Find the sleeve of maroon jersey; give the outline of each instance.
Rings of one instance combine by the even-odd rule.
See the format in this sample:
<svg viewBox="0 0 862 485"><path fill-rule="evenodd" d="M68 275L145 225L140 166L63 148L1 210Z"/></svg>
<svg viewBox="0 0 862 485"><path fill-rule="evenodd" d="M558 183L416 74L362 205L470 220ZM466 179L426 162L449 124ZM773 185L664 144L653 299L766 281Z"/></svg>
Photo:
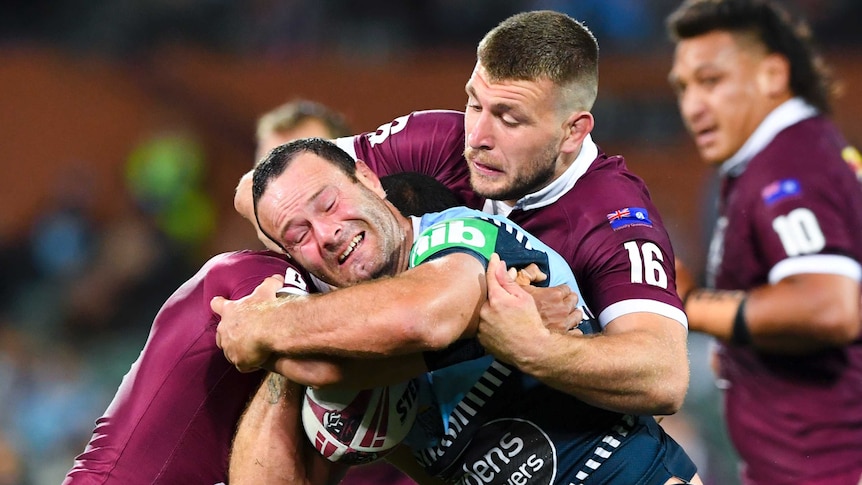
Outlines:
<svg viewBox="0 0 862 485"><path fill-rule="evenodd" d="M463 155L464 145L464 118L461 112L444 110L415 111L382 125L375 131L335 141L356 159L362 160L379 176L403 172L417 172L433 177L455 192L463 202L477 208L477 200L469 185L469 172Z"/></svg>
<svg viewBox="0 0 862 485"><path fill-rule="evenodd" d="M304 294L315 291L308 275L303 269L287 260L283 256L268 252L240 251L242 252L227 253L210 261L211 267L207 273L205 284L205 296L208 300L215 296L223 296L230 299L238 299L248 295L260 284L263 278L275 275L281 275L285 277L285 289L292 293L299 294Z"/></svg>
<svg viewBox="0 0 862 485"><path fill-rule="evenodd" d="M768 171L758 171L758 165L749 167L754 173L741 188L753 211L751 225L761 252L771 267L788 258L817 254L836 254L854 257L856 253L854 231L858 230L859 224L855 222L860 210L857 183L854 177L839 172L847 170L837 159L833 164L815 163L794 166L788 163L768 165Z"/></svg>
<svg viewBox="0 0 862 485"><path fill-rule="evenodd" d="M575 221L570 233L565 254L580 284L586 300L603 325L623 314L637 312L648 312L661 314L687 325L681 302L676 292L673 248L659 214L641 183L631 180L603 180L593 180L589 189L581 193L580 202L584 207L582 216Z"/></svg>

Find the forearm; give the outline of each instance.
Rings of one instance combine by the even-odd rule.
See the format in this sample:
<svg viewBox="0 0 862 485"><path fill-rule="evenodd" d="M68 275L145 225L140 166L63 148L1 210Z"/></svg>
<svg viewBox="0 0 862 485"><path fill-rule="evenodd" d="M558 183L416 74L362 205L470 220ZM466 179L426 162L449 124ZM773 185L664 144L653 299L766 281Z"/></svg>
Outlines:
<svg viewBox="0 0 862 485"><path fill-rule="evenodd" d="M534 339L524 339L525 346L513 353L518 367L523 371L534 376L546 384L600 408L631 414L672 414L681 407L688 385L689 374L685 329L677 322L669 320L658 323L653 322L641 328L615 332L610 331L594 336L587 336L542 332ZM629 322L616 322L612 324L632 326L637 316L624 316L617 319L629 318Z"/></svg>
<svg viewBox="0 0 862 485"><path fill-rule="evenodd" d="M292 358L286 357L273 358L273 362L266 367L294 382L311 387L320 388L333 387L360 390L402 382L419 375L427 371L422 354L409 354L377 359L355 359L325 356Z"/></svg>
<svg viewBox="0 0 862 485"><path fill-rule="evenodd" d="M859 284L844 276L808 274L788 277L776 284L759 287L744 293L709 290L694 290L685 303L691 330L705 332L722 340L740 345L747 345L766 352L789 354L799 354L819 351L829 347L844 345L854 340L859 334ZM743 297L746 303L739 321L736 316ZM740 326L744 326L743 338L739 337ZM733 339L735 322L737 326L737 338Z"/></svg>
<svg viewBox="0 0 862 485"><path fill-rule="evenodd" d="M385 278L328 293L295 300L272 302L263 312L256 331L260 340L274 352L290 355L325 354L355 357L376 357L415 353L443 348L475 328L483 290L472 273L461 271L462 265L451 260L460 258L462 263L478 265L475 259L466 255L454 255L445 262L433 262L424 264L394 278Z"/></svg>
<svg viewBox="0 0 862 485"><path fill-rule="evenodd" d="M334 467L310 447L301 426L299 415L301 405L302 387L272 373L265 379L250 403L239 424L234 440L230 461L229 475L231 484L259 484L321 485L336 482L340 475Z"/></svg>
<svg viewBox="0 0 862 485"><path fill-rule="evenodd" d="M251 224L257 235L259 240L269 249L275 252L284 253L283 249L277 244L263 233L254 214L253 196L252 192L253 170L251 170L242 176L235 190L234 205L236 212L246 219Z"/></svg>

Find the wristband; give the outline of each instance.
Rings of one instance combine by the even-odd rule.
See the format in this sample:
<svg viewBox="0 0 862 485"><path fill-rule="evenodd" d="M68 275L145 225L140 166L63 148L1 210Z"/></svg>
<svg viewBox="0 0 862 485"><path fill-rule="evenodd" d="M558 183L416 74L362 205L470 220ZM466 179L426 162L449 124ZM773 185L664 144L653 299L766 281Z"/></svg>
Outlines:
<svg viewBox="0 0 862 485"><path fill-rule="evenodd" d="M730 342L736 345L749 345L752 340L744 314L744 310L747 302L747 295L740 302L734 318L732 332Z"/></svg>

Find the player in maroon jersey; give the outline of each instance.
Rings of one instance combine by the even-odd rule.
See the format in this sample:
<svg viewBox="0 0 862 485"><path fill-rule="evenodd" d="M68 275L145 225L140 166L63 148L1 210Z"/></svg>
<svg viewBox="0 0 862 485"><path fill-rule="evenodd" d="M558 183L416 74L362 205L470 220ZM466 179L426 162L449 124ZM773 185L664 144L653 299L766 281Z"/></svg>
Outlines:
<svg viewBox="0 0 862 485"><path fill-rule="evenodd" d="M584 73L574 65L565 80L509 81L521 78L514 74L489 73L484 64L506 64L507 54L490 46L481 58L467 85L469 105L467 115L454 111L425 111L408 114L382 126L375 132L336 140L338 145L380 175L412 170L436 177L465 198L469 206L505 215L566 257L582 287L586 301L611 338L599 344L575 338L569 343L589 355L627 354L629 360L598 369L587 380L585 372L552 372L571 365L563 350L535 356L534 363L543 362L552 384L590 395L608 408L651 414L669 414L680 407L689 381L686 348L687 321L674 283L674 256L667 232L642 180L628 170L622 157L605 155L590 137L594 119L588 111L595 96L597 56L583 60L592 67ZM248 173L238 187L235 205L240 213L254 222ZM538 99L507 101L506 94L521 92L529 87L536 89ZM598 375L606 371L624 373L627 378L607 379L603 389L594 388ZM567 111L556 112L554 103L565 92L579 93L567 102ZM565 16L549 12L533 12L521 22L547 14L549 24ZM526 349L508 348L495 351L516 356ZM592 85L592 89L565 91L567 85ZM490 337L498 325L486 325L484 333ZM663 347L661 355L651 349ZM582 59L566 59L573 64ZM645 367L653 370L644 376Z"/></svg>
<svg viewBox="0 0 862 485"><path fill-rule="evenodd" d="M690 278L680 278L691 329L713 335L718 341L718 376L724 388L725 414L730 437L743 461L742 477L745 484L811 484L858 485L862 476L862 350L859 304L862 252L862 188L841 153L854 153L829 119L829 87L819 56L812 50L809 29L774 3L763 0L698 0L686 2L669 17L668 26L677 47L669 80L677 93L681 115L704 161L719 166L721 185L718 215L708 261L706 289L692 289Z"/></svg>
<svg viewBox="0 0 862 485"><path fill-rule="evenodd" d="M484 322L478 335L489 351L505 360L529 367L526 371L554 387L569 392L597 406L618 412L638 414L668 414L680 408L689 381L686 348L687 323L674 281L673 254L668 235L642 181L626 169L623 157L605 155L589 137L594 121L590 111L597 89L597 47L591 33L567 16L551 12L530 12L507 19L481 42L479 60L467 85L468 113L437 111L412 113L380 127L377 132L337 141L339 145L367 163L378 174L409 170L431 174L465 196L472 206L507 216L566 257L583 289L586 303L596 313L604 331L601 339L573 338L537 342L536 329L525 322L500 320ZM253 221L251 195L240 187L236 208ZM562 47L554 52L535 49L535 38L547 39L549 33ZM380 344L392 346L400 333L379 336ZM242 367L256 364L240 354L233 354ZM241 325L240 319L224 314L228 326ZM300 345L302 338L283 344ZM625 358L609 359L614 354Z"/></svg>
<svg viewBox="0 0 862 485"><path fill-rule="evenodd" d="M261 372L243 374L227 361L214 341L219 316L210 310L209 301L215 296L241 297L248 294L266 277L276 274L284 275L286 291L305 294L310 290L307 274L290 263L285 256L269 252L240 251L218 255L209 261L167 300L155 318L148 340L137 361L133 364L104 415L98 419L91 440L66 477L64 484L196 483L212 485L226 481L230 446L237 422L250 396L264 377Z"/></svg>

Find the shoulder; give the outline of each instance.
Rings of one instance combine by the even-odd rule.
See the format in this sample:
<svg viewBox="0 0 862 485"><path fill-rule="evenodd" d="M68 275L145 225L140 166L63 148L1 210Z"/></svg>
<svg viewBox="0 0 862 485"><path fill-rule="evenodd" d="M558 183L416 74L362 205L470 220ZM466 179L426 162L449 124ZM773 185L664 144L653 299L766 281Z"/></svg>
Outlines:
<svg viewBox="0 0 862 485"><path fill-rule="evenodd" d="M252 251L246 250L219 254L211 258L202 268L198 275L203 281L205 293L212 296L218 295L229 297L243 296L248 293L268 276L281 275L285 277L285 284L307 291L313 287L310 277L304 269L289 260L286 256L270 251Z"/></svg>
<svg viewBox="0 0 862 485"><path fill-rule="evenodd" d="M355 144L359 145L366 143L373 147L387 141L394 135L399 135L398 138L427 138L431 135L449 134L449 138L463 138L464 134L463 127L463 113L457 111L443 110L426 110L424 111L415 111L397 118L381 125L375 131L358 135L355 139Z"/></svg>
<svg viewBox="0 0 862 485"><path fill-rule="evenodd" d="M271 251L262 251L243 250L223 253L213 256L204 264L202 269L209 275L225 273L243 274L247 274L259 272L263 268L270 267L277 268L295 266L285 256Z"/></svg>
<svg viewBox="0 0 862 485"><path fill-rule="evenodd" d="M823 170L824 164L837 163L841 165L845 163L842 156L842 151L849 146L843 136L834 124L827 118L823 116L816 116L795 124L778 133L772 141L759 153L752 159L752 165L759 165L762 170L775 172L788 171L818 172Z"/></svg>
<svg viewBox="0 0 862 485"><path fill-rule="evenodd" d="M848 146L834 125L826 117L818 116L803 121L789 127L778 134L761 152L754 156L739 178L736 190L737 196L745 200L763 200L770 205L774 198L784 198L789 195L804 196L806 192L832 193L844 191L838 187L849 189L857 185L855 174L842 155L842 151Z"/></svg>

